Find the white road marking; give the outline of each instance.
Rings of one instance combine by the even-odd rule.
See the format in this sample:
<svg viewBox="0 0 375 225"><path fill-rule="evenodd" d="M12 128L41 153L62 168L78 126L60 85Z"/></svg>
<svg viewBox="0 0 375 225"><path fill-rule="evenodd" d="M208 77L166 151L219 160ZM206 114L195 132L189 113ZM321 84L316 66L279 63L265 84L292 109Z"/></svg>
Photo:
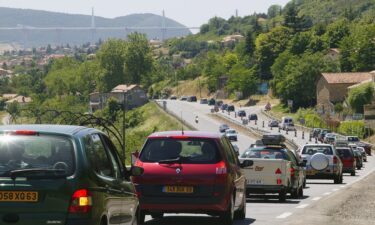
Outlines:
<svg viewBox="0 0 375 225"><path fill-rule="evenodd" d="M303 204L301 205L296 207L296 208L301 209L305 208L310 205L308 204Z"/></svg>
<svg viewBox="0 0 375 225"><path fill-rule="evenodd" d="M329 195L332 194L330 193L332 192L327 192L322 195L326 195L324 196Z"/></svg>
<svg viewBox="0 0 375 225"><path fill-rule="evenodd" d="M317 201L321 199L321 197L316 197L311 200L316 201Z"/></svg>
<svg viewBox="0 0 375 225"><path fill-rule="evenodd" d="M276 217L278 219L284 219L290 216L291 215L293 214L290 212L286 212Z"/></svg>
<svg viewBox="0 0 375 225"><path fill-rule="evenodd" d="M340 188L345 188L346 186L347 185L344 185L340 186Z"/></svg>

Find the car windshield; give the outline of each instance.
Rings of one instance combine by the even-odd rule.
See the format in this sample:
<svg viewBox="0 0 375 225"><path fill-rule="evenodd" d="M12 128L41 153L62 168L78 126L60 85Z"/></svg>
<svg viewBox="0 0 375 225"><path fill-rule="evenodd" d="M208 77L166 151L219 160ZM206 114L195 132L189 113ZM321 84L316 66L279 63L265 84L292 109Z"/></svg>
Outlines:
<svg viewBox="0 0 375 225"><path fill-rule="evenodd" d="M163 162L176 159L176 162L187 164L214 164L220 161L221 157L217 145L214 140L209 139L191 138L178 139L172 138L161 138L156 139L152 139L148 140L143 149L140 156L140 160L143 162Z"/></svg>
<svg viewBox="0 0 375 225"><path fill-rule="evenodd" d="M344 157L344 158L351 157L353 156L352 151L349 149L343 149L337 148L339 149L336 149L338 153Z"/></svg>
<svg viewBox="0 0 375 225"><path fill-rule="evenodd" d="M0 135L0 177L10 177L15 172L26 172L24 173L19 173L19 176L36 177L43 177L48 175L49 177L65 175L67 176L73 174L74 170L74 149L70 139L62 137L49 135L27 136L11 135Z"/></svg>
<svg viewBox="0 0 375 225"><path fill-rule="evenodd" d="M244 152L241 156L241 158L251 158L270 159L283 159L288 160L288 157L284 150L276 149L270 149L264 148L266 149L250 149Z"/></svg>
<svg viewBox="0 0 375 225"><path fill-rule="evenodd" d="M348 141L351 142L358 142L359 140L359 138L357 137L348 137Z"/></svg>
<svg viewBox="0 0 375 225"><path fill-rule="evenodd" d="M227 130L226 133L231 134L236 134L236 131L234 130Z"/></svg>
<svg viewBox="0 0 375 225"><path fill-rule="evenodd" d="M333 153L332 148L329 146L305 146L302 151L302 155L303 154L313 155L317 153L322 153L326 155L332 155Z"/></svg>

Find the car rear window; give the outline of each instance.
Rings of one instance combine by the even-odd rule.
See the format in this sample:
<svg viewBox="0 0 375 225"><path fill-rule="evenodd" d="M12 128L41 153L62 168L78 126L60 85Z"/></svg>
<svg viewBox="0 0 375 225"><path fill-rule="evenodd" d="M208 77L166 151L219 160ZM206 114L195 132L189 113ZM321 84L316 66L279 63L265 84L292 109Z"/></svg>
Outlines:
<svg viewBox="0 0 375 225"><path fill-rule="evenodd" d="M357 137L348 137L347 141L348 140L350 142L358 142L359 140L359 138Z"/></svg>
<svg viewBox="0 0 375 225"><path fill-rule="evenodd" d="M289 160L288 157L288 156L284 150L276 149L270 149L264 148L266 149L251 149L244 152L241 156L241 158L250 158L269 159L282 159Z"/></svg>
<svg viewBox="0 0 375 225"><path fill-rule="evenodd" d="M59 176L64 175L68 176L73 174L74 170L74 148L70 139L63 137L51 135L24 136L22 135L0 135L0 177L9 177L11 172L17 170L40 169L44 171L35 171L26 173L28 177L35 176L34 177L47 175L52 178L55 174ZM51 171L55 169L62 170L62 172L54 173Z"/></svg>
<svg viewBox="0 0 375 225"><path fill-rule="evenodd" d="M303 154L313 155L317 153L322 153L326 155L333 155L333 152L331 147L327 146L305 146L302 151L302 155Z"/></svg>
<svg viewBox="0 0 375 225"><path fill-rule="evenodd" d="M350 149L338 149L340 148L336 149L339 154L346 158L349 157L353 157L353 153L352 152Z"/></svg>
<svg viewBox="0 0 375 225"><path fill-rule="evenodd" d="M175 138L158 138L156 139L149 139L146 143L141 153L140 158L141 162L159 162L165 160L176 159L180 159L179 162L186 164L214 164L222 160L217 145L214 140L210 139L190 138L179 139Z"/></svg>

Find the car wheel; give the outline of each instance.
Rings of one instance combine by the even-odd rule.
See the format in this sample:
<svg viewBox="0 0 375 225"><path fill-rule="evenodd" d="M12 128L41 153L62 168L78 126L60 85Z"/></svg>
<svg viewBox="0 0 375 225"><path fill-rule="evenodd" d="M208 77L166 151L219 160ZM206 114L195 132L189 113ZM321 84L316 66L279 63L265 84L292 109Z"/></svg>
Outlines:
<svg viewBox="0 0 375 225"><path fill-rule="evenodd" d="M353 170L351 173L351 176L355 176L356 174L355 170L354 172Z"/></svg>
<svg viewBox="0 0 375 225"><path fill-rule="evenodd" d="M301 186L300 189L299 194L299 198L303 198L304 195L303 190L303 186Z"/></svg>
<svg viewBox="0 0 375 225"><path fill-rule="evenodd" d="M291 193L291 197L295 199L297 199L299 196L299 188L295 188L297 189L292 189Z"/></svg>
<svg viewBox="0 0 375 225"><path fill-rule="evenodd" d="M153 219L159 219L163 218L164 214L162 213L152 213L151 216Z"/></svg>
<svg viewBox="0 0 375 225"><path fill-rule="evenodd" d="M279 201L281 202L285 202L286 200L286 192L287 191L283 190L279 192Z"/></svg>
<svg viewBox="0 0 375 225"><path fill-rule="evenodd" d="M228 206L228 207L227 211L223 212L221 216L220 215L220 219L223 223L223 225L233 225L234 221L234 202L233 197L232 197Z"/></svg>
<svg viewBox="0 0 375 225"><path fill-rule="evenodd" d="M305 177L303 184L303 188L306 188L306 179Z"/></svg>
<svg viewBox="0 0 375 225"><path fill-rule="evenodd" d="M235 212L234 219L237 220L244 220L246 217L246 193L244 193L243 198L243 200L242 207Z"/></svg>
<svg viewBox="0 0 375 225"><path fill-rule="evenodd" d="M341 174L340 177L340 182L338 183L342 184L343 182L343 174Z"/></svg>
<svg viewBox="0 0 375 225"><path fill-rule="evenodd" d="M107 219L106 218L102 218L100 222L100 225L107 225Z"/></svg>
<svg viewBox="0 0 375 225"><path fill-rule="evenodd" d="M340 182L340 176L335 176L334 179L334 184L339 184Z"/></svg>
<svg viewBox="0 0 375 225"><path fill-rule="evenodd" d="M139 213L139 219L138 220L139 224L144 224L145 220L145 214L146 216L145 212L141 211Z"/></svg>

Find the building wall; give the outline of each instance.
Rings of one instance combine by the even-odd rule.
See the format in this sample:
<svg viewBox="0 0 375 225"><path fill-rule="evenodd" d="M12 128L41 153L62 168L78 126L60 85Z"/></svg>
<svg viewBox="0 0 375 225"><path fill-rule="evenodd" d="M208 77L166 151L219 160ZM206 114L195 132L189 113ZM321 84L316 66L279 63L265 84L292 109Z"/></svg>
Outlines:
<svg viewBox="0 0 375 225"><path fill-rule="evenodd" d="M354 85L352 84L332 84L328 86L330 93L330 101L333 102L340 102L344 101L347 96L348 92L348 87Z"/></svg>

